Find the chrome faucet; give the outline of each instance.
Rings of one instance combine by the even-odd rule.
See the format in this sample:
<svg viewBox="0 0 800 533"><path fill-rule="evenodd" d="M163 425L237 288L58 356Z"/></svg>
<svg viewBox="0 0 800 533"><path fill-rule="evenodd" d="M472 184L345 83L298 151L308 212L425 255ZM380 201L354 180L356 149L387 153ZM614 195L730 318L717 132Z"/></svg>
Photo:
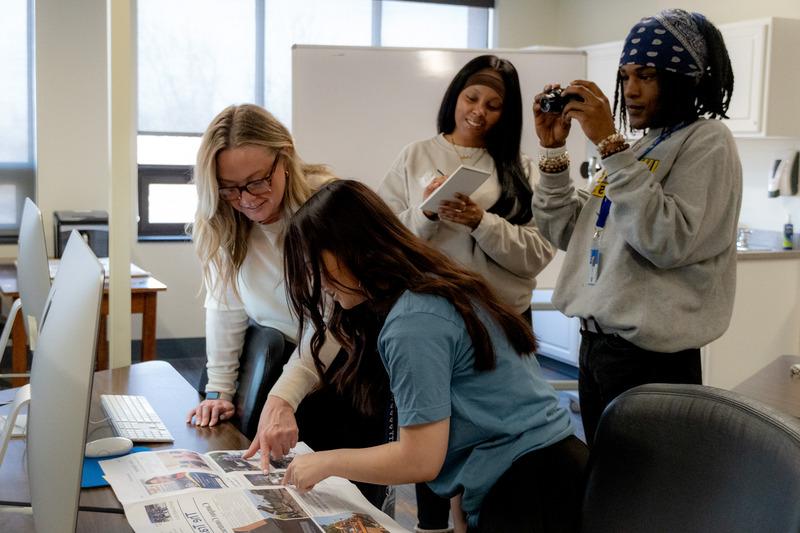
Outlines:
<svg viewBox="0 0 800 533"><path fill-rule="evenodd" d="M749 249L749 238L752 232L749 228L745 227L738 227L737 239L736 244L737 250L743 251Z"/></svg>

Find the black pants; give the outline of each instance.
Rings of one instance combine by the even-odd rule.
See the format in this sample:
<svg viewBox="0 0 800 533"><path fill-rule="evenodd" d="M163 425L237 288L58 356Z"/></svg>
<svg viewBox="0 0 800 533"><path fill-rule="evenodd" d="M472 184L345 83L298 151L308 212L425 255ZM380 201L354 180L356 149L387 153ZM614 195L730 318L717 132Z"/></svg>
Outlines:
<svg viewBox="0 0 800 533"><path fill-rule="evenodd" d="M327 387L311 393L298 406L296 417L299 430L299 438L316 451L346 448L362 448L380 445L388 442L388 419L391 415L390 411L393 407L388 394L382 400L377 414L372 416L364 414L354 407L351 395L345 391L341 394L332 387ZM386 495L386 487L362 482L354 482L365 497L376 507L381 508ZM328 370L328 374L335 373L347 359L344 351L340 351Z"/></svg>
<svg viewBox="0 0 800 533"><path fill-rule="evenodd" d="M438 496L428 487L426 483L417 483L415 487L417 506L417 510L418 528L424 530L429 529L433 530L442 529L447 529L449 526L450 512L450 500ZM532 310L530 307L520 315L532 326Z"/></svg>
<svg viewBox="0 0 800 533"><path fill-rule="evenodd" d="M422 530L432 530L447 529L449 526L450 510L450 500L437 495L428 487L427 483L417 483L415 487L417 507L417 517L418 523L417 527Z"/></svg>
<svg viewBox="0 0 800 533"><path fill-rule="evenodd" d="M574 436L570 436L548 447L527 453L515 461L512 465L498 480L483 500L480 511L478 528L470 528L470 533L566 533L578 531L580 511L585 479L585 469L588 459L588 447Z"/></svg>
<svg viewBox="0 0 800 533"><path fill-rule="evenodd" d="M690 349L673 353L664 353L645 350L614 334L605 334L582 331L579 366L579 388L581 415L587 443L591 446L602 412L611 401L623 392L639 385L651 383L702 384L700 349Z"/></svg>
<svg viewBox="0 0 800 533"><path fill-rule="evenodd" d="M363 448L387 443L387 418L390 405L388 393L376 416L367 416L356 409L347 390L340 394L330 386L311 393L300 404L295 415L299 430L299 438L316 451L344 448ZM283 367L295 349L295 345L283 336L278 330L261 326L251 322L246 333L240 364L236 395L233 402L236 407L236 416L232 421L250 440L256 436L261 411L271 389L279 377ZM369 501L380 508L386 495L386 487L363 483L355 483ZM340 368L346 359L346 355L342 350L326 372L331 374ZM205 391L207 376L204 368L198 390Z"/></svg>

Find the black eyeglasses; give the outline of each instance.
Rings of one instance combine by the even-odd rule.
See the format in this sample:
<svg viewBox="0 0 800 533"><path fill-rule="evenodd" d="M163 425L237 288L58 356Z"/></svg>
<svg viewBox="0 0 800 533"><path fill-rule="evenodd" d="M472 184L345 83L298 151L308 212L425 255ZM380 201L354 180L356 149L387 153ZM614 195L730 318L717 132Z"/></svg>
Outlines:
<svg viewBox="0 0 800 533"><path fill-rule="evenodd" d="M256 196L271 192L272 177L280 157L280 152L277 152L273 164L268 174L263 178L250 181L241 186L219 187L219 194L222 199L228 201L232 201L239 200L243 191L246 191L252 195Z"/></svg>

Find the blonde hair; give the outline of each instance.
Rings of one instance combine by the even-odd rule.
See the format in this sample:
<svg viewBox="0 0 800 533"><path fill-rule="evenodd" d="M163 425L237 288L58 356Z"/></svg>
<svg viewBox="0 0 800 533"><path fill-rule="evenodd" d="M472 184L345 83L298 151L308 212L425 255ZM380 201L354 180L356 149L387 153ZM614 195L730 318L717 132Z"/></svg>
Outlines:
<svg viewBox="0 0 800 533"><path fill-rule="evenodd" d="M194 170L194 178L198 200L193 224L189 228L202 268L205 285L210 292L221 288L219 294L224 295L229 286L238 294L235 279L247 254L248 239L254 223L219 197L217 174L217 156L222 150L247 146L259 146L271 152L280 152L287 172L286 185L281 204L282 218L286 218L299 208L313 192L307 177L310 174L330 174L324 165L306 165L295 151L294 142L287 128L270 113L258 106L250 104L228 106L213 119L203 135ZM212 270L218 274L212 277Z"/></svg>

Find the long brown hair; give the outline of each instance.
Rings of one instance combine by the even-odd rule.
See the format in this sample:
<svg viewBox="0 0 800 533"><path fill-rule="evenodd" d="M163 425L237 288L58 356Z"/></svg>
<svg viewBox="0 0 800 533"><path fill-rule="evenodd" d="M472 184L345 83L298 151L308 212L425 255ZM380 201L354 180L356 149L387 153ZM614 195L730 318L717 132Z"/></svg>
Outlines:
<svg viewBox="0 0 800 533"><path fill-rule="evenodd" d="M476 369L483 372L495 367L495 352L485 325L474 309L479 306L502 328L510 343L521 356L535 352L536 340L528 323L498 299L481 276L465 269L412 234L373 190L355 180L342 180L326 184L291 217L286 234L284 256L288 296L299 319L301 332L307 319L316 328L311 343L311 352L323 382L335 385L340 391L353 388L356 392L355 405L370 413L375 395L385 387L385 370L376 352L378 334L387 314L399 296L406 290L443 297L453 305L462 318L473 343ZM331 280L320 257L323 251L329 251L355 276L369 301L346 311L337 304L331 305L322 295L321 279ZM326 329L347 350L347 362L327 381L319 355Z"/></svg>

